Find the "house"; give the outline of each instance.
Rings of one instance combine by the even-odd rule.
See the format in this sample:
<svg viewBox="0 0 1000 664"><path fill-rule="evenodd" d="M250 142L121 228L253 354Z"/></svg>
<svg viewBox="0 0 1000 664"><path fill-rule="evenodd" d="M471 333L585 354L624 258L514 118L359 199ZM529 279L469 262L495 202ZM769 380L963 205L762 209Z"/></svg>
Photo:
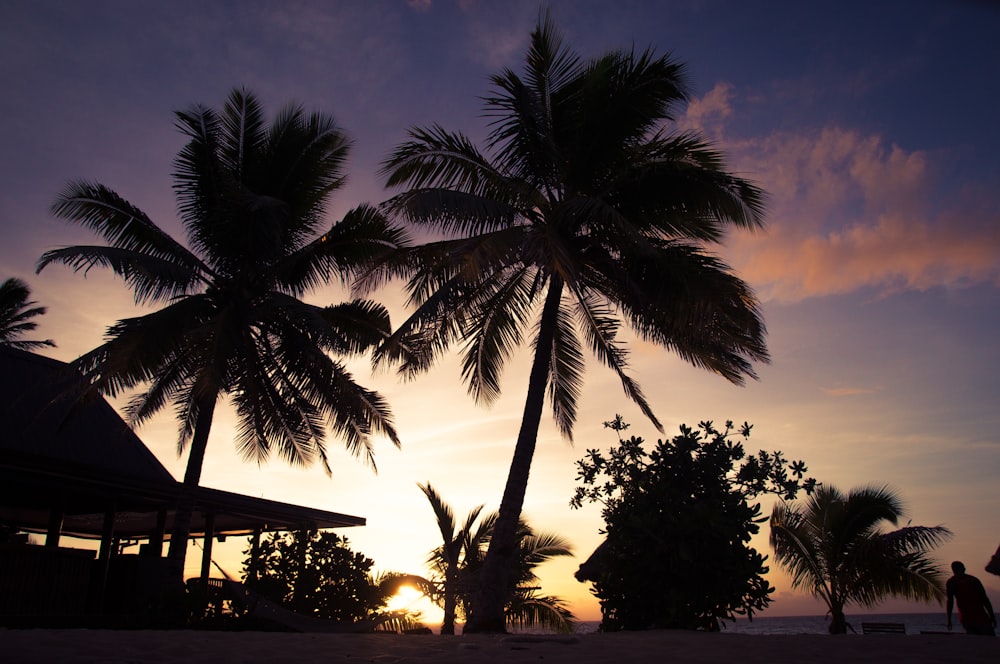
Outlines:
<svg viewBox="0 0 1000 664"><path fill-rule="evenodd" d="M0 346L0 624L93 624L96 617L135 616L145 588L153 587L164 571L163 548L171 529L175 510L185 486L174 479L103 397L87 393L85 379L68 364L19 350ZM323 529L366 525L363 518L202 487L192 489L195 507L190 536L203 539L202 579L208 579L213 538L294 529L307 523ZM99 551L65 547L63 537L99 540ZM143 543L137 556L119 554L119 542ZM43 536L43 544L32 546L14 533L36 533Z"/></svg>

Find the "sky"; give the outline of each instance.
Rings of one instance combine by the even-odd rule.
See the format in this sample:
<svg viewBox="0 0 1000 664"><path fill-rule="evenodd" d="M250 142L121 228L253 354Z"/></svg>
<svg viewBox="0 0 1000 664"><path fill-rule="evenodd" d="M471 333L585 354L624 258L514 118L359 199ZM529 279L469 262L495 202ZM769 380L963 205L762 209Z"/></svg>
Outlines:
<svg viewBox="0 0 1000 664"><path fill-rule="evenodd" d="M761 297L772 362L757 367L760 379L738 388L649 344L632 343L632 371L670 436L681 423L747 421L754 425L750 449L779 450L806 463L816 480L842 488L886 484L902 495L912 524L948 526L955 536L934 553L943 564L962 559L1000 605L1000 579L981 570L1000 541L1000 352L996 342L1000 313L1000 92L1000 2L961 0L839 0L835 2L684 0L665 2L568 0L546 3L567 43L584 58L619 48L655 49L686 63L695 94L677 122L677 130L700 130L726 155L729 168L769 192L766 230L731 234L716 251ZM543 6L534 1L435 0L192 2L3 0L0 7L0 276L27 280L34 300L48 308L34 336L58 343L42 353L67 362L100 343L107 325L140 312L120 280L96 270L85 276L55 264L36 276L35 262L46 249L94 241L87 232L52 217L48 207L71 179L97 180L116 190L176 237L183 238L171 190L172 161L184 141L173 125L173 112L198 103L220 108L232 87L246 86L258 93L270 115L292 101L332 114L354 140L346 184L330 205L330 224L355 205L388 199L379 165L410 127L436 123L481 141L486 130L481 98L490 92L488 77L506 67L520 71L528 38ZM233 417L227 403L217 415L202 476L202 485L364 517L368 525L341 532L380 569L425 574L425 557L440 542L432 511L416 484L431 483L461 518L475 506L498 507L527 386L527 350L517 355L504 373L502 398L488 410L475 405L464 389L454 354L411 383L353 361L356 379L388 397L402 441L401 449L376 440L377 474L329 441L334 476L273 461L260 467L242 462L235 451ZM598 602L571 575L601 540L599 506L570 510L578 460L591 448L607 449L617 438L601 424L621 413L633 433L654 440L659 434L625 397L614 373L592 362L588 367L572 444L561 439L546 409L523 513L536 529L561 533L574 544L575 557L541 567L543 591L568 598L581 619L599 620ZM177 427L168 410L137 432L176 478L187 460L176 453ZM823 606L799 592L772 563L773 604L763 615L823 615ZM229 540L215 549L220 565L238 574L245 542ZM401 287L377 293L398 321L406 313ZM308 295L322 305L348 299L347 289L335 284ZM940 607L888 601L879 610L937 611ZM753 545L769 554L766 524ZM200 551L192 548L188 567L196 574Z"/></svg>

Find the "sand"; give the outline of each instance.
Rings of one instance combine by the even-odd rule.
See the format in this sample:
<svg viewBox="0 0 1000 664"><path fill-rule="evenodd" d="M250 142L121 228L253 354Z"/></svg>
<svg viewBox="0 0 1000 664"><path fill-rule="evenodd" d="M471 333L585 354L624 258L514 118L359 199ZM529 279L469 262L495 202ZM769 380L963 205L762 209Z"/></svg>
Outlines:
<svg viewBox="0 0 1000 664"><path fill-rule="evenodd" d="M466 635L462 636L374 634L356 635L247 632L70 630L0 630L0 662L91 662L96 663L195 662L319 662L435 663L456 664L537 662L575 664L637 662L731 662L735 664L788 662L843 663L859 661L898 662L1000 662L1000 639L959 635L869 635L863 636L714 634L671 631L594 634L567 637Z"/></svg>

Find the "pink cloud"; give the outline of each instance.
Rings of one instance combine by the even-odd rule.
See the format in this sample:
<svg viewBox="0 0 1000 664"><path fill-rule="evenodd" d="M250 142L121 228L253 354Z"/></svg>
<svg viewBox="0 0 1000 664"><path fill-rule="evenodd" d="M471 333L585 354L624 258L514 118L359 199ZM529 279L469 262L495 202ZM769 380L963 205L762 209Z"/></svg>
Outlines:
<svg viewBox="0 0 1000 664"><path fill-rule="evenodd" d="M711 135L720 131L722 127L722 122L730 117L733 112L731 101L735 95L734 86L726 82L719 82L704 96L690 100L683 116L678 119L678 127L683 130L691 130L706 133Z"/></svg>
<svg viewBox="0 0 1000 664"><path fill-rule="evenodd" d="M1000 286L1000 215L990 203L987 192L964 191L943 206L932 201L940 176L933 167L941 156L887 144L883 137L834 126L799 133L777 132L760 138L722 139L725 122L738 102L731 86L721 83L705 96L692 102L680 128L697 128L714 138L728 158L732 169L760 184L771 196L766 232L733 236L725 251L730 262L764 299L792 301L871 288L880 293L993 283Z"/></svg>

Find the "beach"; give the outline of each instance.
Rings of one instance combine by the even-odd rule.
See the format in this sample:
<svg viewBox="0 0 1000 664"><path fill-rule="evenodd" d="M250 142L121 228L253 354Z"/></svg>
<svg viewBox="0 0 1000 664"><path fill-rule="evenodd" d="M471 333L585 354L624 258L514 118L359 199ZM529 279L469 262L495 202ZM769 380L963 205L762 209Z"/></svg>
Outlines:
<svg viewBox="0 0 1000 664"><path fill-rule="evenodd" d="M298 662L329 661L395 663L457 663L531 662L589 664L612 662L723 662L756 663L793 662L838 663L859 661L900 662L1000 662L1000 639L959 635L877 635L832 637L827 635L771 635L763 636L673 631L658 631L564 636L472 635L457 636L378 634L305 634L262 632L79 630L0 630L0 658L5 662L80 662L123 663L158 662Z"/></svg>

